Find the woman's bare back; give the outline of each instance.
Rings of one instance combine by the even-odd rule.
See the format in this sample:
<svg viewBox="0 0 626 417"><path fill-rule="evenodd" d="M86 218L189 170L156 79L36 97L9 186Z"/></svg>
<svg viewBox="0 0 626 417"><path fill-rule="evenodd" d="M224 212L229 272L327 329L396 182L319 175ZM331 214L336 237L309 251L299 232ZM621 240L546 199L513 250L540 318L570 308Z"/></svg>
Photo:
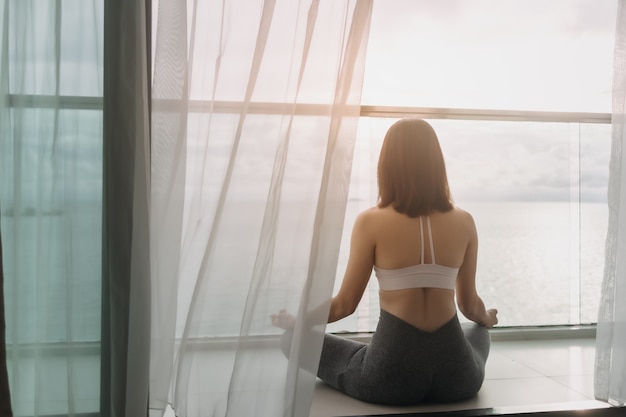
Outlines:
<svg viewBox="0 0 626 417"><path fill-rule="evenodd" d="M422 249L419 218L412 218L397 212L391 207L384 208L372 208L369 213L369 224L376 238L374 261L376 267L388 270L394 270L420 264ZM380 291L380 308L422 330L431 332L436 330L449 321L456 313L455 294L454 290L438 288L409 288L407 289ZM459 268L463 266L469 244L475 235L473 222L470 215L461 209L456 208L446 213L434 212L430 215L433 247L437 264L453 268ZM429 233L424 230L424 264L432 263L432 255L430 250ZM422 226L426 228L427 223L423 221Z"/></svg>

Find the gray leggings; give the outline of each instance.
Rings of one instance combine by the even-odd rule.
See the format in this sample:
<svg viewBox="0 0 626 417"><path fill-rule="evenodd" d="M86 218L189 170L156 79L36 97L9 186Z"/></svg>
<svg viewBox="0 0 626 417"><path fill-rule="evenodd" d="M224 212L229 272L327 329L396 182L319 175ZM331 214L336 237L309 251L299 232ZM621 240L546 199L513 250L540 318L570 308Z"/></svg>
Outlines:
<svg viewBox="0 0 626 417"><path fill-rule="evenodd" d="M325 335L317 376L331 386L359 400L375 403L394 405L411 405L426 401L431 402L453 402L469 398L475 395L481 387L490 346L490 338L487 328L471 323L461 325L457 316L434 332L426 332L419 329L385 311L381 311L378 325L369 345L330 334ZM290 339L289 331L284 335Z"/></svg>

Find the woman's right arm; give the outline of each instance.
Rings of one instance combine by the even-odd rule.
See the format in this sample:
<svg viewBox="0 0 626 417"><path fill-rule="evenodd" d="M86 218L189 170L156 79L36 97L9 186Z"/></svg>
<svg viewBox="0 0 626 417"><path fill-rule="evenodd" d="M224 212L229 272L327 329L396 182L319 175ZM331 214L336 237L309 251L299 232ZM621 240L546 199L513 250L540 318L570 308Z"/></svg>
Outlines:
<svg viewBox="0 0 626 417"><path fill-rule="evenodd" d="M475 280L476 274L478 243L478 238L475 224L471 215L466 213L467 218L466 223L470 235L463 262L459 270L456 285L456 293L457 303L463 315L470 320L475 322L480 325L490 328L497 324L498 322L496 309L486 309L483 301L477 293Z"/></svg>
<svg viewBox="0 0 626 417"><path fill-rule="evenodd" d="M337 321L353 313L356 309L361 299L370 278L374 264L375 250L375 235L373 231L372 220L372 208L359 214L356 219L352 232L349 257L344 276L341 286L337 294L332 298L330 308L328 319L328 324Z"/></svg>

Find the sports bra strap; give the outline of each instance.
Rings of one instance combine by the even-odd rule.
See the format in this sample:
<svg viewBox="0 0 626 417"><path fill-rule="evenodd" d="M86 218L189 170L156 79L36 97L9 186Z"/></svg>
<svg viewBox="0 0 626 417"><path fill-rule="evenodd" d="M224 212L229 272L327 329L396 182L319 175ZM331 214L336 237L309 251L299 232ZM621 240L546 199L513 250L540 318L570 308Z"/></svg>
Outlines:
<svg viewBox="0 0 626 417"><path fill-rule="evenodd" d="M431 253L431 263L425 263L424 255L425 251L424 246L424 233L422 216L419 217L420 225L421 255L420 263L406 267L394 269L385 269L374 266L374 270L376 274L379 284L380 291L389 291L413 288L438 288L454 290L459 267L450 267L436 264L430 217L427 216L428 235L430 240L429 244Z"/></svg>
<svg viewBox="0 0 626 417"><path fill-rule="evenodd" d="M424 264L424 240L423 225L422 218L421 215L419 219L420 223L420 233L421 247L421 251L420 264Z"/></svg>
<svg viewBox="0 0 626 417"><path fill-rule="evenodd" d="M429 238L430 242L431 258L431 262L432 264L436 264L436 263L433 240L432 236L431 225L430 216L428 216L427 219Z"/></svg>
<svg viewBox="0 0 626 417"><path fill-rule="evenodd" d="M432 237L432 230L431 225L430 216L427 216L427 221L429 240L431 255L431 263L436 264L433 240ZM421 215L419 219L420 221L420 231L421 249L421 253L420 264L425 264L424 255L425 254L424 247L424 235L422 218Z"/></svg>

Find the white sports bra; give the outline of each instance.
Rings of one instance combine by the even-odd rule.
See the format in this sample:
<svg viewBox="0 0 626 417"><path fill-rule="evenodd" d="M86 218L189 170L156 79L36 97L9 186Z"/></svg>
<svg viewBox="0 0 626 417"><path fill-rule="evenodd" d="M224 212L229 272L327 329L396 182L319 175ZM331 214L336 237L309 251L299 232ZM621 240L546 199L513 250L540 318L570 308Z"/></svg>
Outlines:
<svg viewBox="0 0 626 417"><path fill-rule="evenodd" d="M427 217L427 222L432 263L428 264L424 263L424 238L422 217L420 217L421 256L420 264L398 269L384 269L374 266L374 270L378 281L380 290L398 290L412 288L438 288L454 290L456 278L460 269L436 264L432 235L430 217Z"/></svg>

